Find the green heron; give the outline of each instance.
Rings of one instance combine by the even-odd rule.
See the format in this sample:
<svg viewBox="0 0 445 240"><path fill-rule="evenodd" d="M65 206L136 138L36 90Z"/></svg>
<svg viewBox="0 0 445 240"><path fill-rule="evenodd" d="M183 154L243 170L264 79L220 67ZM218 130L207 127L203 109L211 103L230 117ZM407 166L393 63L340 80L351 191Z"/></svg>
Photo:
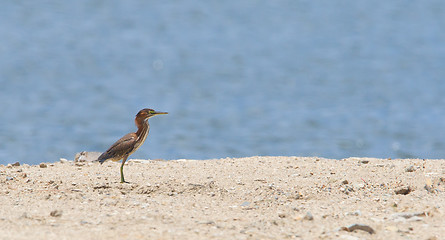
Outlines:
<svg viewBox="0 0 445 240"><path fill-rule="evenodd" d="M133 153L143 144L146 139L149 132L150 127L148 121L149 118L160 114L167 114L167 112L158 112L152 109L146 109L139 110L135 118L135 123L138 129L136 132L127 134L114 143L111 147L99 156L98 160L101 164L107 160L118 161L122 159L122 163L120 169L121 179L121 183L125 182L124 178L123 169L125 163L128 157Z"/></svg>

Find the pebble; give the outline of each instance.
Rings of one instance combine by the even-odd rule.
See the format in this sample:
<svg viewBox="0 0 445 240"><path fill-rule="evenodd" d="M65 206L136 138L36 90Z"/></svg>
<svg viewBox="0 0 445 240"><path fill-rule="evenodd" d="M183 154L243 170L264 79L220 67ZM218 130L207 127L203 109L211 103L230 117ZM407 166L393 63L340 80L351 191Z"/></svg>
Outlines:
<svg viewBox="0 0 445 240"><path fill-rule="evenodd" d="M55 217L61 217L62 215L62 211L60 210L55 210L50 212L50 216Z"/></svg>
<svg viewBox="0 0 445 240"><path fill-rule="evenodd" d="M11 165L13 166L20 166L20 163L18 162L16 162Z"/></svg>
<svg viewBox="0 0 445 240"><path fill-rule="evenodd" d="M424 188L427 192L432 193L437 193L437 190L433 188L434 187L430 184L425 184Z"/></svg>
<svg viewBox="0 0 445 240"><path fill-rule="evenodd" d="M355 210L357 211L351 212L346 213L346 215L355 216L361 216L361 211L359 210Z"/></svg>
<svg viewBox="0 0 445 240"><path fill-rule="evenodd" d="M312 213L308 211L304 217L303 219L305 220L309 220L310 221L314 220L314 218L312 214L310 214Z"/></svg>
<svg viewBox="0 0 445 240"><path fill-rule="evenodd" d="M412 188L408 186L409 187L402 187L396 190L395 189L395 194L403 195L407 195L408 194L413 190Z"/></svg>
<svg viewBox="0 0 445 240"><path fill-rule="evenodd" d="M47 168L47 165L44 163L40 163L39 167L42 168Z"/></svg>
<svg viewBox="0 0 445 240"><path fill-rule="evenodd" d="M6 181L10 181L14 179L13 177L8 177L10 176L6 177Z"/></svg>
<svg viewBox="0 0 445 240"><path fill-rule="evenodd" d="M246 207L250 205L250 202L246 202L248 201L244 202L239 206L243 207Z"/></svg>
<svg viewBox="0 0 445 240"><path fill-rule="evenodd" d="M408 167L405 169L405 172L414 172L415 170L414 166L412 165Z"/></svg>

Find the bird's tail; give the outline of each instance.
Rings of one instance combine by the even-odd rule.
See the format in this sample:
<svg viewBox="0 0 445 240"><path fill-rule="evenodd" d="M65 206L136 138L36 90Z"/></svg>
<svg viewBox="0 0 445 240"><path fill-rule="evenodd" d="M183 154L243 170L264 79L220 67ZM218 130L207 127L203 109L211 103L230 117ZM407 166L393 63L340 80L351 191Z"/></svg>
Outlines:
<svg viewBox="0 0 445 240"><path fill-rule="evenodd" d="M100 162L98 163L103 164L106 160L97 159L92 162Z"/></svg>
<svg viewBox="0 0 445 240"><path fill-rule="evenodd" d="M101 164L102 164L108 159L98 159L95 161L97 161Z"/></svg>
<svg viewBox="0 0 445 240"><path fill-rule="evenodd" d="M108 159L105 153L103 153L98 157L97 161L101 164L102 164Z"/></svg>

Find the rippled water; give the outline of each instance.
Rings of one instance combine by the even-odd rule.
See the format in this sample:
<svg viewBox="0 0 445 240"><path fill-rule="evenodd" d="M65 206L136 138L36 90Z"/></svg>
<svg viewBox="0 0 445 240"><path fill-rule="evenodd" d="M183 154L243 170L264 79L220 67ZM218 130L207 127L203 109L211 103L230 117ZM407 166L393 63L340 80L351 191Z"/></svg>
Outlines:
<svg viewBox="0 0 445 240"><path fill-rule="evenodd" d="M147 107L171 113L150 119L151 131L147 141L131 158L196 159L258 155L289 155L340 158L353 156L445 158L445 67L445 2L441 1L304 1L104 1L80 0L76 1L6 1L0 9L0 106L2 110L0 125L0 163L20 162L25 163L54 162L61 157L72 159L78 151L103 151L122 135L135 130L133 119L139 109Z"/></svg>

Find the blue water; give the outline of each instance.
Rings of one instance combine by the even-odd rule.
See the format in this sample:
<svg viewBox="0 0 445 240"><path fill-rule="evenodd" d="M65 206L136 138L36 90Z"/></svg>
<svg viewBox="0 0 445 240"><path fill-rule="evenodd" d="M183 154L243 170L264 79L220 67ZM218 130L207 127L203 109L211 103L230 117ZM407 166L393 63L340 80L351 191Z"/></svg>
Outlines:
<svg viewBox="0 0 445 240"><path fill-rule="evenodd" d="M57 161L61 157L73 159L75 153L82 151L103 151L122 135L135 130L133 119L138 110L147 107L171 113L150 119L151 131L147 141L131 158L201 159L258 155L287 155L341 158L354 156L369 157L393 157L445 158L445 1L359 1L355 0L333 1L147 1L143 0L121 1L78 0L72 1L2 1L0 12L0 164L16 162L32 164Z"/></svg>

